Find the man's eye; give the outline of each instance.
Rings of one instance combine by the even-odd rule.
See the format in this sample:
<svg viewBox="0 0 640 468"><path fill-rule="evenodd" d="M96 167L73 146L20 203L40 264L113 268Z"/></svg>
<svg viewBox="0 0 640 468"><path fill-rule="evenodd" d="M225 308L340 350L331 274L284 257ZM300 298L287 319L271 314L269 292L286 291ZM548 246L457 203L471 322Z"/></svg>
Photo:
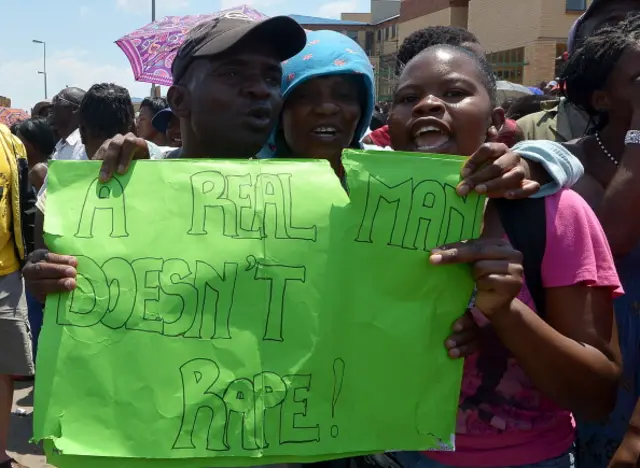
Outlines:
<svg viewBox="0 0 640 468"><path fill-rule="evenodd" d="M447 97L454 98L465 97L469 94L466 91L458 89L454 89L446 92L444 96Z"/></svg>

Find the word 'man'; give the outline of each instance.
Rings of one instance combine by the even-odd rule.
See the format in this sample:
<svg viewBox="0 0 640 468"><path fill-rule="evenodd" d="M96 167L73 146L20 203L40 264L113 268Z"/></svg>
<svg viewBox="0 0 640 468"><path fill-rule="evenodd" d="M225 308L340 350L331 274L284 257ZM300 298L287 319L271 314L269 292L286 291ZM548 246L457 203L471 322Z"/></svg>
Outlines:
<svg viewBox="0 0 640 468"><path fill-rule="evenodd" d="M268 288L268 298L265 305L265 320L264 341L283 341L285 301L288 287L296 283L301 284L306 281L306 267L281 265L262 264L252 257L248 258L249 268L240 268L237 263L226 262L219 271L205 261L197 261L192 265L182 259L142 258L131 262L119 257L111 258L99 266L92 258L78 255L78 286L71 294L66 302L60 296L57 308L57 323L64 326L91 327L100 324L112 329L125 329L160 334L165 336L201 339L231 339L233 305L239 278Z"/></svg>
<svg viewBox="0 0 640 468"><path fill-rule="evenodd" d="M380 241L384 241L390 246L411 250L423 250L428 251L434 247L450 242L473 237L475 221L482 198L475 196L460 197L456 192L456 187L433 180L415 181L411 179L396 185L388 185L371 175L368 184L367 196L356 241L364 243L374 243L374 238ZM379 217L381 203L395 205L393 216Z"/></svg>
<svg viewBox="0 0 640 468"><path fill-rule="evenodd" d="M191 186L190 222L186 230L188 235L198 236L207 235L210 230L222 231L223 236L239 239L263 239L267 237L315 241L317 237L317 226L303 227L294 227L291 180L292 174L280 174L261 173L253 178L251 174L237 175L225 175L217 171L203 171L190 176ZM129 236L126 218L126 200L124 188L121 182L115 178L103 185L96 179L90 184L85 197L75 237L82 238L93 238L94 234L96 213L107 212L110 216L111 237L120 238Z"/></svg>
<svg viewBox="0 0 640 468"><path fill-rule="evenodd" d="M309 394L311 390L311 375L294 374L281 376L273 372L264 371L251 378L237 378L228 384L220 382L220 368L216 362L201 358L187 362L180 369L183 391L183 410L181 423L172 449L179 450L195 449L205 444L208 451L227 451L240 444L244 450L255 450L266 449L272 444L279 445L320 442L320 425L308 422ZM206 418L206 427L198 424L199 418ZM279 426L277 431L267 430L267 426ZM229 436L235 434L241 434L235 441ZM267 434L275 434L274 440L269 440ZM199 434L197 428L205 428Z"/></svg>

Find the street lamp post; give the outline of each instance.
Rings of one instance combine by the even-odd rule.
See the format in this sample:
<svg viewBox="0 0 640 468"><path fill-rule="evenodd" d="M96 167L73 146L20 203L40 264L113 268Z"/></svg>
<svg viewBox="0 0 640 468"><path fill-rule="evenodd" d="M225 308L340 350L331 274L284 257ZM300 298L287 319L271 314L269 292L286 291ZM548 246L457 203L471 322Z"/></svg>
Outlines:
<svg viewBox="0 0 640 468"><path fill-rule="evenodd" d="M42 44L43 48L43 69L42 71L38 71L38 73L43 75L44 79L44 89L45 99L49 98L48 97L47 82L47 69L46 67L47 63L46 46L46 42L38 40L33 40L33 43L40 44Z"/></svg>
<svg viewBox="0 0 640 468"><path fill-rule="evenodd" d="M151 0L151 12L152 21L153 23L156 19L156 2L155 0ZM155 97L155 84L152 84L151 91L151 97Z"/></svg>

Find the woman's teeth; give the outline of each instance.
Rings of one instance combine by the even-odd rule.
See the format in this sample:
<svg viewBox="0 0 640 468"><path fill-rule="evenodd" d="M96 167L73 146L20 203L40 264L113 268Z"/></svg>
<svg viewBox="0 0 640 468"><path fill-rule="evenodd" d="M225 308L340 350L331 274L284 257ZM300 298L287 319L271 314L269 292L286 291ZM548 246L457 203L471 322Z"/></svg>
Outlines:
<svg viewBox="0 0 640 468"><path fill-rule="evenodd" d="M432 126L428 126L419 129L414 135L414 140L417 147L421 150L432 150L440 147L446 144L450 140L450 136L437 127Z"/></svg>

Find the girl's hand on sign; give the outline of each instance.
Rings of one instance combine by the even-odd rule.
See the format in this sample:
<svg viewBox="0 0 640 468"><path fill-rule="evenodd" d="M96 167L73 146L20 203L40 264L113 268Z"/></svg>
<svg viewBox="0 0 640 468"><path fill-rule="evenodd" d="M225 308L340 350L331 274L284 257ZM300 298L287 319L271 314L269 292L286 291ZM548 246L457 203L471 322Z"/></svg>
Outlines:
<svg viewBox="0 0 640 468"><path fill-rule="evenodd" d="M448 351L448 355L454 359L463 358L472 354L478 350L479 332L479 328L469 310L464 315L455 321L452 327L453 333L449 336L445 342L445 346Z"/></svg>
<svg viewBox="0 0 640 468"><path fill-rule="evenodd" d="M40 301L44 302L47 295L72 291L76 287L77 261L74 257L50 253L46 250L40 250L33 251L28 257L27 262L22 271L27 289Z"/></svg>
<svg viewBox="0 0 640 468"><path fill-rule="evenodd" d="M531 170L528 162L522 159L518 154L511 151L504 143L485 143L470 157L466 161L461 172L463 180L457 187L457 193L462 197L473 191L494 198L505 198L514 199L527 198L537 193L541 184L531 179Z"/></svg>
<svg viewBox="0 0 640 468"><path fill-rule="evenodd" d="M100 171L100 182L106 182L112 177L114 173L123 174L127 171L132 161L139 159L149 159L149 149L147 143L144 139L138 138L134 133L129 133L125 135L117 135L112 138L105 141L91 159L103 161Z"/></svg>
<svg viewBox="0 0 640 468"><path fill-rule="evenodd" d="M433 249L431 253L430 262L435 265L447 265L465 263L471 264L473 277L477 288L475 306L490 319L496 314L510 310L510 305L520 292L524 282L522 260L522 254L514 249L505 239L484 238L475 240L465 241Z"/></svg>

